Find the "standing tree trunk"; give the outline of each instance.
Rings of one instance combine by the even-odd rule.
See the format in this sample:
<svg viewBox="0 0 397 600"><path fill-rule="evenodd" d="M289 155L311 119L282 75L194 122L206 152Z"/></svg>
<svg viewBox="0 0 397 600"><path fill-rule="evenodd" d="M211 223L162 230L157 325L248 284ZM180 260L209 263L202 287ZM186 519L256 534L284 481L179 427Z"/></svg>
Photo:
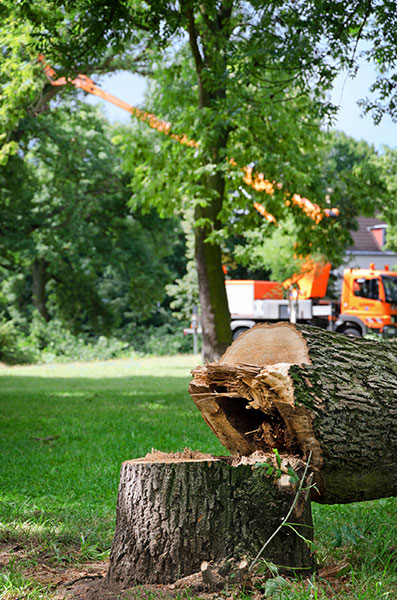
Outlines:
<svg viewBox="0 0 397 600"><path fill-rule="evenodd" d="M255 457L250 461L204 455L186 450L178 454L155 453L144 458L125 462L122 466L117 506L117 524L111 552L108 579L122 589L136 583L168 583L198 571L203 560L223 565L224 571L239 563L243 556L253 558L278 527L291 508L296 492L287 475L277 479L267 475L263 466L254 467ZM313 560L307 543L302 539L312 540L310 501L301 494L289 519L299 530L300 537L290 527L283 527L269 544L264 555L266 559L288 568L312 570ZM292 460L295 470L300 470L299 461Z"/></svg>
<svg viewBox="0 0 397 600"><path fill-rule="evenodd" d="M397 355L391 345L370 340L353 338L311 327L279 323L274 325L258 325L239 337L217 363L195 369L189 391L207 423L225 447L234 454L247 455L258 451L269 453L274 448L287 455L297 455L306 460L310 451L318 491L315 500L325 503L350 502L397 495L397 433L395 425L397 413Z"/></svg>
<svg viewBox="0 0 397 600"><path fill-rule="evenodd" d="M44 259L38 259L36 258L32 265L32 275L33 279L32 288L32 302L46 322L50 322L50 316L47 309L46 302L46 277L47 261Z"/></svg>
<svg viewBox="0 0 397 600"><path fill-rule="evenodd" d="M199 287L204 361L215 361L226 349L232 340L229 311L225 286L220 245L215 242L209 242L207 238L214 231L218 231L222 226L220 218L225 191L225 176L221 167L225 159L229 130L224 119L219 119L218 112L219 101L226 98L227 66L225 56L225 43L231 32L227 32L232 9L231 3L222 3L216 10L216 17L207 15L207 9L203 3L200 7L201 16L198 20L190 3L182 2L182 9L187 22L190 47L195 66L198 86L198 110L212 111L213 119L212 124L214 132L206 149L209 160L216 169L215 173L203 176L201 181L205 192L205 206L198 205L195 214L195 220L205 224L198 224L195 230L195 256Z"/></svg>
<svg viewBox="0 0 397 600"><path fill-rule="evenodd" d="M201 311L201 322L203 334L203 361L210 362L218 359L226 349L232 340L231 336L230 317L223 273L221 255L221 250L218 244L206 242L206 239L210 232L208 227L197 227L195 231L195 255L199 286L199 292ZM218 220L217 213L221 206L221 202L211 202L206 208L199 207L196 211L196 219L209 217L216 224Z"/></svg>

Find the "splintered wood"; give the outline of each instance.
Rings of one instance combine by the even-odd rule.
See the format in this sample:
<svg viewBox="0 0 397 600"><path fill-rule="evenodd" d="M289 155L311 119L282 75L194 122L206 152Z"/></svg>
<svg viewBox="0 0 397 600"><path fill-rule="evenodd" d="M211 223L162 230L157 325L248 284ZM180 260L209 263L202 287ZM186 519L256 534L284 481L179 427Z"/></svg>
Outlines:
<svg viewBox="0 0 397 600"><path fill-rule="evenodd" d="M189 387L189 392L205 421L225 447L233 454L243 456L259 451L269 453L276 447L279 452L298 455L305 458L311 450L313 467L320 468L322 459L319 444L313 434L311 413L303 407L296 406L294 384L291 375L291 366L307 366L311 364L307 343L301 331L287 323L280 323L273 325L258 325L237 338L217 363L211 363L193 370L193 379Z"/></svg>
<svg viewBox="0 0 397 600"><path fill-rule="evenodd" d="M315 500L326 503L368 500L397 494L397 431L395 425L397 406L397 356L393 345L373 340L352 338L314 327L279 323L274 325L257 325L238 337L216 364L208 364L195 369L189 391L206 422L221 442L233 455L248 456L254 452L271 453L274 448L289 457L293 455L305 460L310 456L310 466L314 473L318 494Z"/></svg>
<svg viewBox="0 0 397 600"><path fill-rule="evenodd" d="M256 451L271 452L274 447L291 454L296 450L296 441L293 436L286 435L286 427L275 402L293 403L293 392L292 383L288 374L289 364L282 363L269 368L251 364L240 363L233 366L225 364L210 364L194 369L192 373L194 378L189 387L189 392L207 423L221 442L232 454L247 455Z"/></svg>

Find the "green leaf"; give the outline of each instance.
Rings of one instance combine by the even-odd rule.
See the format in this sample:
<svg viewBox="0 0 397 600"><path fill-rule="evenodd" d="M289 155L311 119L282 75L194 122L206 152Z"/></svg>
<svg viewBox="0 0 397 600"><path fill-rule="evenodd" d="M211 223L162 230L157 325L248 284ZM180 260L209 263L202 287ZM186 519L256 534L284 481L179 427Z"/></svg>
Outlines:
<svg viewBox="0 0 397 600"><path fill-rule="evenodd" d="M281 467L281 457L280 457L278 449L273 449L273 451L275 455L277 464L280 469Z"/></svg>
<svg viewBox="0 0 397 600"><path fill-rule="evenodd" d="M264 594L265 598L281 598L283 591L290 587L291 585L286 579L279 575L275 577L266 581L265 586Z"/></svg>
<svg viewBox="0 0 397 600"><path fill-rule="evenodd" d="M288 465L287 470L287 471L290 476L289 480L291 484L299 484L300 480L297 474L290 465Z"/></svg>

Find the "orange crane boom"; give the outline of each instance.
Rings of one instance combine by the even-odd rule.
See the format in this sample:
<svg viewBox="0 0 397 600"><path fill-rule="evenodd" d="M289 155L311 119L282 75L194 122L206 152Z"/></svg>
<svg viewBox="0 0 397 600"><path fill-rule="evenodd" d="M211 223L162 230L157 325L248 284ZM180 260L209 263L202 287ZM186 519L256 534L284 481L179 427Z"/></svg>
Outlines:
<svg viewBox="0 0 397 600"><path fill-rule="evenodd" d="M169 136L180 143L197 149L200 145L197 141L190 139L185 135L176 134L171 132L171 123L160 119L156 115L140 109L124 101L101 89L87 75L79 74L74 79L62 77L56 79L56 73L52 67L45 63L44 55L40 55L38 59L43 65L46 76L52 86L63 86L69 83L91 94L99 97L130 113L156 130ZM284 202L288 206L292 204L298 205L317 225L324 217L339 216L339 209L335 208L322 210L319 205L297 194L294 194ZM242 169L244 173L243 181L257 191L262 191L273 196L276 187L281 189L282 185L267 181L262 173L253 174L253 167L247 166ZM275 217L265 209L262 204L254 202L255 209L269 222L277 223ZM232 166L236 166L236 162L232 159L228 160Z"/></svg>

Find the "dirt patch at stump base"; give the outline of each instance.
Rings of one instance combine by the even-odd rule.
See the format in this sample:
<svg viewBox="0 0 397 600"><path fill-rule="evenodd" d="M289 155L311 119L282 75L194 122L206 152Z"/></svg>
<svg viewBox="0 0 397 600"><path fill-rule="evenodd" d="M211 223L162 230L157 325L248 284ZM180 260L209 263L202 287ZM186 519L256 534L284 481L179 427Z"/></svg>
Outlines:
<svg viewBox="0 0 397 600"><path fill-rule="evenodd" d="M212 600L215 596L214 592L209 592L203 584L200 573L197 573L185 578L179 582L168 585L141 585L122 590L113 585L104 577L93 580L84 579L74 582L72 586L67 585L62 589L58 590L57 599L62 600L167 600L171 600L181 596L184 590L188 591L193 597L200 593L200 600Z"/></svg>
<svg viewBox="0 0 397 600"><path fill-rule="evenodd" d="M122 590L109 583L106 577L109 561L99 561L73 565L67 564L54 564L47 553L41 551L40 546L34 548L28 547L21 542L0 541L0 572L7 572L11 559L23 576L33 581L52 588L50 595L55 600L171 600L184 598L194 600L236 600L240 595L237 586L228 584L226 579L223 591L211 591L203 582L201 573L195 573L168 585L156 585L142 584ZM335 597L339 591L345 593L350 578L344 574L349 565L344 562L340 564L326 567L318 572L317 586L330 598ZM252 600L263 600L263 591L258 591L267 577L253 576ZM292 588L302 586L297 580L289 579ZM34 566L25 560L32 557L32 552L36 559Z"/></svg>

